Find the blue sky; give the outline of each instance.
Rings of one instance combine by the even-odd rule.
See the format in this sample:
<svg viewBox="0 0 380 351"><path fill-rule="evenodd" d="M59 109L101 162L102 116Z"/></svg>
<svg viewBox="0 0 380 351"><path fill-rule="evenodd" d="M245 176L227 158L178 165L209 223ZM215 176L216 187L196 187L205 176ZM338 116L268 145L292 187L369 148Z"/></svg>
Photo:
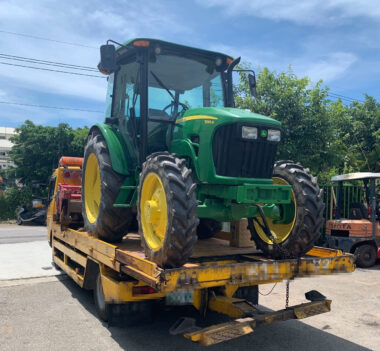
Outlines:
<svg viewBox="0 0 380 351"><path fill-rule="evenodd" d="M272 70L283 71L290 65L298 76L309 76L314 83L321 78L333 93L362 100L364 92L380 100L380 32L380 7L377 1L351 0L310 0L306 1L288 0L240 0L174 1L170 0L108 1L89 0L75 1L34 0L30 1L0 1L0 52L3 54L96 67L99 59L98 47L110 38L120 42L136 37L152 37L207 49L221 51L252 63L253 68L266 67ZM0 101L104 111L104 102L106 91L106 79L42 71L0 64ZM0 126L18 127L26 118L38 124L54 125L64 121L75 127L92 124L103 120L104 112L89 112L41 109L0 103ZM8 34L1 31L12 32L67 42L83 44L90 47L75 46ZM0 58L0 62L29 64Z"/></svg>

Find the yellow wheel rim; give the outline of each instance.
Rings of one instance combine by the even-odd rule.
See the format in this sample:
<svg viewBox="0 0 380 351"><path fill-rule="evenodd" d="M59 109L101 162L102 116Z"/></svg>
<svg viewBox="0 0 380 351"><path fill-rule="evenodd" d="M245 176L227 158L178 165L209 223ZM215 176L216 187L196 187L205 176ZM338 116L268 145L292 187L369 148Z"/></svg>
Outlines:
<svg viewBox="0 0 380 351"><path fill-rule="evenodd" d="M85 171L85 184L84 191L86 214L88 219L90 223L94 223L98 216L101 197L101 186L100 171L98 161L96 155L93 153L91 153L87 161Z"/></svg>
<svg viewBox="0 0 380 351"><path fill-rule="evenodd" d="M281 243L287 239L291 233L294 227L296 219L296 202L293 190L291 192L291 203L286 205L278 205L281 206L291 206L294 214L293 218L287 223L274 223L277 222L270 218L267 218L267 222L273 236L276 240L277 243ZM262 240L268 244L272 245L273 243L265 234L259 225L254 221L255 228L259 236ZM273 177L273 184L289 185L289 183L283 179L277 177ZM258 218L259 222L262 224L261 218Z"/></svg>
<svg viewBox="0 0 380 351"><path fill-rule="evenodd" d="M161 180L157 174L151 171L145 178L142 185L140 197L140 218L144 237L146 242L152 250L157 251L163 246L168 222L167 209L167 203L165 191Z"/></svg>

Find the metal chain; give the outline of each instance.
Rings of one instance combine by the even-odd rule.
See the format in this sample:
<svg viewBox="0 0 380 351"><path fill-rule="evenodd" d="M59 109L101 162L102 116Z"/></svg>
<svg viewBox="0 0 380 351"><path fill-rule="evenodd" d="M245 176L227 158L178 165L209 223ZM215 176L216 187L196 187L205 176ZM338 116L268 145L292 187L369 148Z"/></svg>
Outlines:
<svg viewBox="0 0 380 351"><path fill-rule="evenodd" d="M287 309L289 305L289 289L290 281L288 278L286 285L286 298L285 309Z"/></svg>
<svg viewBox="0 0 380 351"><path fill-rule="evenodd" d="M280 258L284 259L291 258L291 256L289 252L284 248L280 245L278 244L276 240L272 234L265 217L265 215L262 209L259 205L253 205L258 208L259 214L263 222L263 224L260 223L256 217L254 217L248 218L248 227L251 233L256 232L256 230L253 223L255 221L261 228L268 239L272 241L273 247L276 253L280 255Z"/></svg>

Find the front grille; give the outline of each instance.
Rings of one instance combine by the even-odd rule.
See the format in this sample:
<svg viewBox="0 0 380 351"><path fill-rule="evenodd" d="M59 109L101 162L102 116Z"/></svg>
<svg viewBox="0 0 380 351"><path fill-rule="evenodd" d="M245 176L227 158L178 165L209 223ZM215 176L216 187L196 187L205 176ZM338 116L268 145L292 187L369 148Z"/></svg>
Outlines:
<svg viewBox="0 0 380 351"><path fill-rule="evenodd" d="M248 124L235 123L222 126L218 128L215 132L213 140L213 159L217 175L230 177L249 178L272 178L274 164L278 143L269 142L264 138L260 137L260 133L262 129L268 130L268 127L252 125L258 128L258 139L252 140L242 139L241 134L242 126L251 126Z"/></svg>

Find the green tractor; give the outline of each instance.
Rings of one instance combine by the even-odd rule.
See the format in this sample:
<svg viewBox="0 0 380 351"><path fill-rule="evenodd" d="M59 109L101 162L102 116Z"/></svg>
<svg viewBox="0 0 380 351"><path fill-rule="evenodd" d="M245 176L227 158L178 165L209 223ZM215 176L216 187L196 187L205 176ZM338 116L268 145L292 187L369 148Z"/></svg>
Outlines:
<svg viewBox="0 0 380 351"><path fill-rule="evenodd" d="M263 252L270 257L297 257L309 251L318 237L322 221L323 204L319 187L307 169L290 161L275 162L276 152L281 139L281 124L274 119L248 111L234 108L232 72L240 60L223 54L153 39L134 39L122 44L110 40L100 48L101 60L98 67L101 72L108 75L108 84L105 122L94 125L90 130L84 154L82 189L82 209L86 231L109 242L118 241L137 225L146 256L162 267L177 267L183 265L191 256L194 243L199 239L210 237L220 230L220 222L229 222L247 218L252 238ZM251 92L255 93L256 83L254 73L248 75Z"/></svg>

